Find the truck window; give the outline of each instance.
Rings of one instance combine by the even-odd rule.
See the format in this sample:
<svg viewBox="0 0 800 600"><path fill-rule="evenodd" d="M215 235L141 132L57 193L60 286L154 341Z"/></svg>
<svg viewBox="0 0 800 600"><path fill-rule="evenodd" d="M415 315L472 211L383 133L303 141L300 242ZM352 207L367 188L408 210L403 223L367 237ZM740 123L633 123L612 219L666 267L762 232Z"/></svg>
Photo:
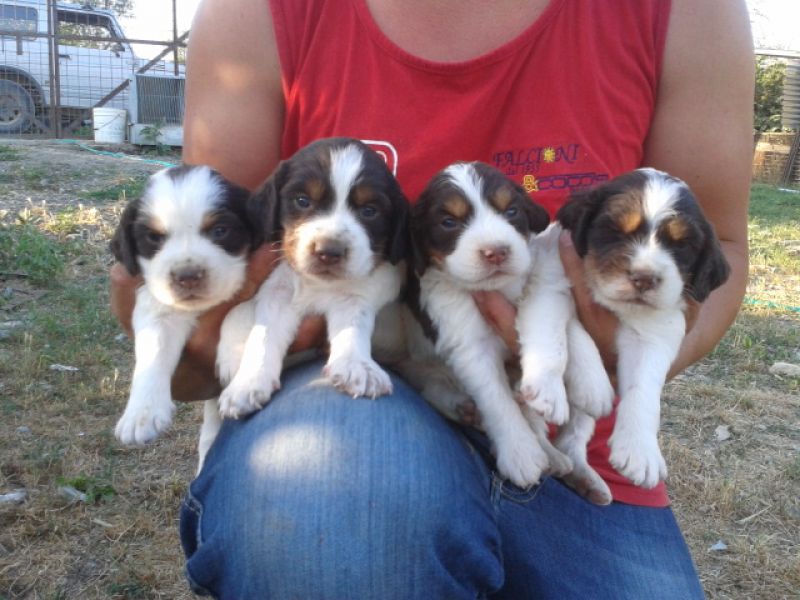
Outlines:
<svg viewBox="0 0 800 600"><path fill-rule="evenodd" d="M8 4L0 4L0 32L4 33L17 32L35 33L37 29L38 14L36 9Z"/></svg>
<svg viewBox="0 0 800 600"><path fill-rule="evenodd" d="M119 47L118 38L112 27L109 19L102 15L79 13L67 11L58 11L58 35L84 36L95 38L105 38L101 40L76 40L62 39L59 43L63 45L106 50L112 50Z"/></svg>

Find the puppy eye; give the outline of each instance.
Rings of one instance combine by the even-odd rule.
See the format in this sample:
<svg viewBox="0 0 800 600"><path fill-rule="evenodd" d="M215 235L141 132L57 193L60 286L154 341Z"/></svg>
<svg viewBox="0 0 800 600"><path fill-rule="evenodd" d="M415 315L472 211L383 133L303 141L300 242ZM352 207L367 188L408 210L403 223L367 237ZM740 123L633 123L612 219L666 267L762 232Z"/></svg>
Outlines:
<svg viewBox="0 0 800 600"><path fill-rule="evenodd" d="M458 220L451 216L446 216L440 221L440 226L444 229L448 230L452 230L458 227Z"/></svg>
<svg viewBox="0 0 800 600"><path fill-rule="evenodd" d="M212 228L210 233L213 240L220 240L224 238L228 233L229 229L226 225L218 224Z"/></svg>
<svg viewBox="0 0 800 600"><path fill-rule="evenodd" d="M146 235L147 241L155 245L159 245L164 241L165 236L157 231L149 230Z"/></svg>
<svg viewBox="0 0 800 600"><path fill-rule="evenodd" d="M306 196L302 195L295 197L294 202L297 207L304 210L310 208L312 203L310 199Z"/></svg>
<svg viewBox="0 0 800 600"><path fill-rule="evenodd" d="M516 217L519 211L518 207L514 206L511 206L505 210L503 214L505 218L510 219Z"/></svg>
<svg viewBox="0 0 800 600"><path fill-rule="evenodd" d="M363 206L359 208L359 213L363 218L370 219L376 216L378 212L377 208L372 205L368 204Z"/></svg>

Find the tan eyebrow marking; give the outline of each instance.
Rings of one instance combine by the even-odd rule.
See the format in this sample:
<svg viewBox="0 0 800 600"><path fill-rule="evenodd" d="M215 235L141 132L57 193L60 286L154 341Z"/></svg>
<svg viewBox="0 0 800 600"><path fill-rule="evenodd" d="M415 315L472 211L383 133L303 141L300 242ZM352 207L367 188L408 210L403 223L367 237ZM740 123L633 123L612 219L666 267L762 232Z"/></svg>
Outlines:
<svg viewBox="0 0 800 600"><path fill-rule="evenodd" d="M153 215L145 222L146 226L151 230L157 233L165 235L167 234L167 229L160 219Z"/></svg>
<svg viewBox="0 0 800 600"><path fill-rule="evenodd" d="M676 217L671 219L665 223L664 230L667 236L674 241L680 241L684 239L688 236L688 227L684 220Z"/></svg>
<svg viewBox="0 0 800 600"><path fill-rule="evenodd" d="M325 192L325 186L321 179L309 179L305 184L305 189L312 201L316 204L322 200Z"/></svg>
<svg viewBox="0 0 800 600"><path fill-rule="evenodd" d="M367 185L362 184L355 187L353 191L353 202L358 206L362 206L369 203L375 199L375 193L372 187Z"/></svg>
<svg viewBox="0 0 800 600"><path fill-rule="evenodd" d="M505 186L503 186L493 192L489 198L489 202L500 212L504 212L512 202L513 197L509 188Z"/></svg>
<svg viewBox="0 0 800 600"><path fill-rule="evenodd" d="M615 218L615 222L622 232L627 234L636 231L641 225L643 218L641 214L638 210L630 210L614 216Z"/></svg>
<svg viewBox="0 0 800 600"><path fill-rule="evenodd" d="M443 206L451 215L459 219L463 219L468 216L470 209L468 202L462 197L458 195L452 195L444 199Z"/></svg>

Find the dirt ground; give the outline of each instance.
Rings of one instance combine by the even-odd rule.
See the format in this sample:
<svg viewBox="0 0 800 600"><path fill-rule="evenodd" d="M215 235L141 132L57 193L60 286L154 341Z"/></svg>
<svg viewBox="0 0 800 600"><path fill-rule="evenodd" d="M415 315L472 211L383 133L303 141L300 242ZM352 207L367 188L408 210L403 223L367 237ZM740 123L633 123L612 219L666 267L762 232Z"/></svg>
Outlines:
<svg viewBox="0 0 800 600"><path fill-rule="evenodd" d="M0 143L13 157L0 161L0 227L14 227L20 215L78 251L68 255L65 276L72 285L36 284L18 273L0 273L4 304L0 304L0 495L25 490L23 503L0 503L0 600L15 598L192 598L182 576L183 560L177 533L178 506L195 467L197 432L202 410L200 405L180 406L171 432L147 449L122 449L113 438L113 427L126 401L133 350L108 313L106 272L112 260L105 248L127 194L166 162L178 162L178 156L135 155L134 159L101 154L115 149L46 141ZM694 557L709 599L800 600L800 396L797 378L769 374L775 352L800 363L799 315L786 311L756 308L745 310L719 350L669 384L664 398L662 443L670 470L668 482L674 509ZM67 487L87 495L76 501ZM767 346L763 357L752 349ZM59 364L77 371L53 369Z"/></svg>

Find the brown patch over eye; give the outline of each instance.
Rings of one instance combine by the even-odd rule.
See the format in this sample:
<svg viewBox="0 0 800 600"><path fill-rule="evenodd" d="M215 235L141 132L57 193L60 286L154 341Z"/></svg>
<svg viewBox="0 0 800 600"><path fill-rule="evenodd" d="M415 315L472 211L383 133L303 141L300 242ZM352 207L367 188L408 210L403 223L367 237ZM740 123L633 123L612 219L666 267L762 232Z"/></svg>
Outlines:
<svg viewBox="0 0 800 600"><path fill-rule="evenodd" d="M163 235L167 235L167 229L165 225L155 216L151 216L145 223L146 227L152 232Z"/></svg>
<svg viewBox="0 0 800 600"><path fill-rule="evenodd" d="M362 206L374 201L376 195L374 190L371 186L365 185L358 185L353 189L352 200L356 206Z"/></svg>
<svg viewBox="0 0 800 600"><path fill-rule="evenodd" d="M667 237L668 237L673 241L680 241L687 238L689 230L687 225L681 218L672 218L663 225L663 230Z"/></svg>
<svg viewBox="0 0 800 600"><path fill-rule="evenodd" d="M203 219L201 223L201 231L207 231L213 227L218 221L218 214L206 214Z"/></svg>
<svg viewBox="0 0 800 600"><path fill-rule="evenodd" d="M309 179L305 184L305 189L310 199L316 204L320 203L325 193L325 186L321 179Z"/></svg>
<svg viewBox="0 0 800 600"><path fill-rule="evenodd" d="M449 214L458 219L462 220L466 218L470 211L470 207L467 201L462 197L458 195L451 195L443 201L443 207Z"/></svg>
<svg viewBox="0 0 800 600"><path fill-rule="evenodd" d="M642 214L638 211L634 210L632 211L628 211L622 212L614 216L614 220L617 226L623 233L628 234L634 232L641 226L642 220Z"/></svg>
<svg viewBox="0 0 800 600"><path fill-rule="evenodd" d="M513 200L513 196L510 189L506 187L501 187L490 195L489 202L501 213L507 209Z"/></svg>

